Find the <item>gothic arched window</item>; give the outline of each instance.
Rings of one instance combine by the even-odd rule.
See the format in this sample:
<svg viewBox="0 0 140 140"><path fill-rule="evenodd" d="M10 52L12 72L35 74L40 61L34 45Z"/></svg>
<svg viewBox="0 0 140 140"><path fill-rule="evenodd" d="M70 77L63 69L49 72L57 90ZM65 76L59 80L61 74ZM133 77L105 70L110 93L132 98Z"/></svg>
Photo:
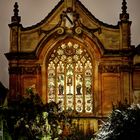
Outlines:
<svg viewBox="0 0 140 140"><path fill-rule="evenodd" d="M92 70L93 65L92 67L91 59L86 49L85 49L81 46L78 44L72 44L72 42L68 42L63 44L59 46L54 50L53 51L49 59L48 70L48 94L47 96L48 102L54 101L57 102L62 102L62 108L63 110L67 110L71 109L76 111L78 112L82 112L91 113L93 110L93 105L92 84L92 77L93 79Z"/></svg>

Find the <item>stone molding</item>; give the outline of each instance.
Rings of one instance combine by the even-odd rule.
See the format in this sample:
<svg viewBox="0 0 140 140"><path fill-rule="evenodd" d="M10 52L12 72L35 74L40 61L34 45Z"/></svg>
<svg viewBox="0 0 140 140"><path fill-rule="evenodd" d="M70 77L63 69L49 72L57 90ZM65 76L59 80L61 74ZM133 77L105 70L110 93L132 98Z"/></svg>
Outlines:
<svg viewBox="0 0 140 140"><path fill-rule="evenodd" d="M41 74L41 66L39 65L35 66L27 67L18 66L10 67L9 70L9 74L21 74L19 75L31 74L32 75Z"/></svg>
<svg viewBox="0 0 140 140"><path fill-rule="evenodd" d="M132 72L132 67L129 65L99 65L98 69L99 67L99 72L102 73L114 73L127 72Z"/></svg>

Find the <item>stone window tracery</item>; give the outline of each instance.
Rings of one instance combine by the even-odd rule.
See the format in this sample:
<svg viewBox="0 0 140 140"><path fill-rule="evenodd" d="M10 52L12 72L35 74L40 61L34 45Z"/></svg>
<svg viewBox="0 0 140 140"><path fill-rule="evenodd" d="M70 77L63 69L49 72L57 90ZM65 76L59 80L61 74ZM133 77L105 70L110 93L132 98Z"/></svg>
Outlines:
<svg viewBox="0 0 140 140"><path fill-rule="evenodd" d="M51 55L49 59L48 70L48 93L47 97L48 101L49 102L53 101L62 103L62 109L65 110L74 110L78 112L84 112L89 113L93 112L93 101L92 86L92 82L93 76L92 71L93 67L91 62L91 58L88 53L87 50L78 44L74 44L71 42L67 42L69 43L64 43L56 48Z"/></svg>

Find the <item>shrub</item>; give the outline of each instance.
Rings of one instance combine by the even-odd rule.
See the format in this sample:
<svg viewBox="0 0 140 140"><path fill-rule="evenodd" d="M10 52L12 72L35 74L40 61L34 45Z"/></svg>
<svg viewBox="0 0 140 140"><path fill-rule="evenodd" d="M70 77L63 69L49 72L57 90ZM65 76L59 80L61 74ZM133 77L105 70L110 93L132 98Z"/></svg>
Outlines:
<svg viewBox="0 0 140 140"><path fill-rule="evenodd" d="M134 104L130 106L126 104L119 104L118 106L114 108L111 114L108 118L107 120L102 126L99 130L96 135L95 140L126 140L139 140L140 138L140 118L140 105L134 105Z"/></svg>

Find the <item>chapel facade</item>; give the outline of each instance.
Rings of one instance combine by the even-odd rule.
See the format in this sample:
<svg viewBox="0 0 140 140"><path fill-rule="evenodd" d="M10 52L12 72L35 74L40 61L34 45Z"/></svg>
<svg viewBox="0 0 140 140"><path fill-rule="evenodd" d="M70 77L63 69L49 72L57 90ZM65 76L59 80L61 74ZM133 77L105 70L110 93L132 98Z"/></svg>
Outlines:
<svg viewBox="0 0 140 140"><path fill-rule="evenodd" d="M9 98L14 99L19 94L24 96L27 88L31 87L39 94L44 103L53 101L57 102L61 102L63 110L73 110L79 113L78 119L82 130L87 131L87 129L93 129L96 131L98 128L99 119L107 116L112 110L112 104L117 104L117 102L124 102L127 100L130 104L135 101L138 101L140 86L140 65L139 49L131 45L131 21L129 21L129 15L126 10L127 8L125 0L122 3L122 11L120 14L120 19L117 25L112 25L106 24L99 20L89 12L87 8L78 0L61 0L45 19L33 26L24 28L21 23L21 18L18 14L18 6L15 2L14 11L14 15L11 19L11 23L9 24L10 30L10 49L6 56L9 62ZM75 117L75 122L77 121Z"/></svg>

